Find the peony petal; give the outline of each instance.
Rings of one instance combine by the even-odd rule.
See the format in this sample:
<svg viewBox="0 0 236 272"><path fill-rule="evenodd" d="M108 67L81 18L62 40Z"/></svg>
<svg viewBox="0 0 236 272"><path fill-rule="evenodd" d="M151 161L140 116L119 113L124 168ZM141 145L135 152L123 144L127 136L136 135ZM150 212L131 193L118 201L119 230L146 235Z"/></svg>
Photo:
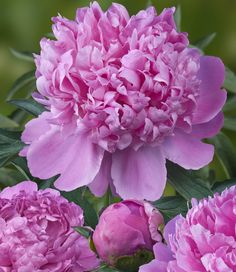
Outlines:
<svg viewBox="0 0 236 272"><path fill-rule="evenodd" d="M38 187L36 183L31 181L24 181L12 187L8 187L3 190L0 194L0 196L1 198L10 199L15 195L19 194L20 191L23 191L27 193L28 194L30 194L37 191L38 189Z"/></svg>
<svg viewBox="0 0 236 272"><path fill-rule="evenodd" d="M22 134L21 140L25 143L30 143L35 140L37 140L40 136L44 134L49 130L50 130L50 124L46 121L51 117L51 113L47 112L43 112L42 114L38 116L38 118L33 119L30 121L25 125L25 129Z"/></svg>
<svg viewBox="0 0 236 272"><path fill-rule="evenodd" d="M119 195L124 199L131 198L142 200L142 199L155 200L161 197L166 183L166 176L165 159L162 153L158 148L150 147L143 147L136 151L131 148L128 148L122 151L118 151L113 154L112 161L112 169L111 173L116 190Z"/></svg>
<svg viewBox="0 0 236 272"><path fill-rule="evenodd" d="M53 129L44 135L37 141L31 144L28 153L28 164L32 175L40 178L45 179L61 174L60 178L55 182L55 186L59 189L64 190L72 190L89 183L93 180L99 170L103 156L103 150L99 147L91 143L86 134L80 135L73 135L69 136L63 131Z"/></svg>
<svg viewBox="0 0 236 272"><path fill-rule="evenodd" d="M57 189L66 191L70 191L82 186L86 185L92 182L96 176L100 169L104 153L104 150L99 147L99 146L92 143L87 135L76 136L77 138L75 148L70 155L72 159L65 169L65 170L61 175L56 181L54 185Z"/></svg>
<svg viewBox="0 0 236 272"><path fill-rule="evenodd" d="M200 61L200 70L198 76L201 81L200 92L199 97L197 101L197 107L193 117L193 123L198 124L207 122L214 118L220 111L225 103L227 96L226 90L220 90L223 83L225 70L224 69L224 65L220 59L215 57L203 56Z"/></svg>
<svg viewBox="0 0 236 272"><path fill-rule="evenodd" d="M191 134L195 137L199 138L200 139L206 138L210 138L216 135L220 131L223 126L224 122L224 116L222 112L221 112L215 116L212 120L206 123L195 125L192 127L192 131Z"/></svg>
<svg viewBox="0 0 236 272"><path fill-rule="evenodd" d="M151 261L150 263L140 266L139 271L140 272L166 272L167 270L167 263L158 261L156 260Z"/></svg>
<svg viewBox="0 0 236 272"><path fill-rule="evenodd" d="M171 249L166 244L162 243L156 243L153 248L155 256L156 259L162 262L166 262L166 263L172 260L173 260L173 255Z"/></svg>
<svg viewBox="0 0 236 272"><path fill-rule="evenodd" d="M183 217L180 215L178 215L175 217L166 224L164 231L164 238L167 244L170 245L169 236L174 235L175 235L176 223L176 221L180 220Z"/></svg>
<svg viewBox="0 0 236 272"><path fill-rule="evenodd" d="M92 192L95 195L99 197L103 196L105 193L110 183L111 184L112 183L111 174L111 155L107 152L105 152L104 155L100 169L98 173L92 182L92 183L89 184L89 188Z"/></svg>
<svg viewBox="0 0 236 272"><path fill-rule="evenodd" d="M206 165L212 161L214 153L214 147L211 145L203 143L197 138L194 138L191 134L187 134L177 131L175 135L166 139L162 146L164 154L166 158L173 162L178 164L186 169L198 169Z"/></svg>

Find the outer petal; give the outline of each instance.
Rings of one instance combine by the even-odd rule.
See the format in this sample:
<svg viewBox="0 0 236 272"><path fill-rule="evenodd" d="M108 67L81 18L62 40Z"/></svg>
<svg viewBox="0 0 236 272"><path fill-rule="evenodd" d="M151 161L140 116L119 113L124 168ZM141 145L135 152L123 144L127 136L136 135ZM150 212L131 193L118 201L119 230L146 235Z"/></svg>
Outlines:
<svg viewBox="0 0 236 272"><path fill-rule="evenodd" d="M213 137L213 136L217 134L223 126L224 120L224 116L222 112L221 112L218 114L210 121L209 122L193 126L191 134L196 137L200 139Z"/></svg>
<svg viewBox="0 0 236 272"><path fill-rule="evenodd" d="M22 134L21 140L26 143L31 143L32 141L36 140L42 135L46 133L51 128L50 123L47 122L47 118L48 120L51 116L52 115L48 112L43 112L42 114L38 116L38 118L33 119L30 121L25 125L25 129Z"/></svg>
<svg viewBox="0 0 236 272"><path fill-rule="evenodd" d="M164 229L164 238L168 245L170 245L169 238L169 236L173 236L175 233L176 225L176 221L179 221L177 220L182 219L182 216L180 215L178 215L175 217L167 223Z"/></svg>
<svg viewBox="0 0 236 272"><path fill-rule="evenodd" d="M31 181L24 181L12 187L8 187L3 190L0 194L0 197L3 198L7 199L11 199L14 195L19 194L20 191L24 191L28 194L30 194L38 190L38 187L36 183Z"/></svg>
<svg viewBox="0 0 236 272"><path fill-rule="evenodd" d="M199 97L197 101L197 106L196 110L194 114L193 123L198 124L207 122L214 118L219 112L222 108L225 103L227 95L225 90L220 90L224 80L224 76L225 72L224 65L219 58L207 56L202 56L200 62L200 70L198 76L201 81L200 92Z"/></svg>
<svg viewBox="0 0 236 272"><path fill-rule="evenodd" d="M214 147L211 145L203 143L197 138L194 138L191 134L187 134L177 131L175 135L166 139L162 146L163 152L167 159L173 162L178 164L186 169L198 169L206 165L212 161L214 153Z"/></svg>
<svg viewBox="0 0 236 272"><path fill-rule="evenodd" d="M111 174L111 167L112 159L111 155L107 152L105 152L100 169L98 173L91 184L90 183L89 187L93 194L94 194L99 197L103 196L107 189L110 183L111 184L112 183Z"/></svg>
<svg viewBox="0 0 236 272"><path fill-rule="evenodd" d="M122 151L118 151L113 154L112 163L112 169L111 173L116 190L119 195L124 199L131 198L142 200L144 199L153 200L160 198L163 192L166 182L166 174L165 159L160 149L152 147L143 147L136 151L131 148L128 148Z"/></svg>
<svg viewBox="0 0 236 272"><path fill-rule="evenodd" d="M170 248L165 244L163 243L156 243L153 248L155 256L156 259L162 262L166 262L167 263L172 260L173 260L173 255Z"/></svg>
<svg viewBox="0 0 236 272"><path fill-rule="evenodd" d="M91 143L87 135L74 135L68 136L62 131L54 129L42 136L39 140L32 143L29 149L27 158L30 171L31 171L32 175L44 179L46 179L56 175L61 174L60 178L55 182L55 186L59 189L64 190L71 190L90 183L94 178L99 170L103 156L103 150L99 147Z"/></svg>

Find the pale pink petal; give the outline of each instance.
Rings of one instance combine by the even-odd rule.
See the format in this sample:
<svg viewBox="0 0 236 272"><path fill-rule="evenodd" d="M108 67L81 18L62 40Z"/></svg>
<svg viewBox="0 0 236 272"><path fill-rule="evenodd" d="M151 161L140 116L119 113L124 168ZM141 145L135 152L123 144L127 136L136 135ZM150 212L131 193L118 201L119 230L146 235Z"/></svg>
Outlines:
<svg viewBox="0 0 236 272"><path fill-rule="evenodd" d="M212 120L206 123L195 125L192 127L192 131L191 134L195 137L199 138L200 139L206 138L210 138L216 135L220 131L223 126L224 122L224 116L222 112L221 112L215 116Z"/></svg>
<svg viewBox="0 0 236 272"><path fill-rule="evenodd" d="M211 145L203 143L197 138L194 138L191 134L187 134L180 132L176 132L174 136L166 139L162 146L163 152L167 159L173 162L178 164L186 169L198 169L206 165L212 161L214 153L214 147Z"/></svg>
<svg viewBox="0 0 236 272"><path fill-rule="evenodd" d="M198 124L207 122L214 118L221 110L227 98L227 94L225 90L221 90L221 87L224 81L224 77L225 71L224 65L220 59L215 57L203 56L200 61L200 68L198 76L201 81L199 98L197 100L197 107L194 116L193 123Z"/></svg>
<svg viewBox="0 0 236 272"><path fill-rule="evenodd" d="M100 169L98 173L92 182L92 183L89 184L89 188L92 192L94 194L99 197L103 196L105 193L110 183L111 184L112 183L111 174L111 164L112 160L111 155L107 152L105 152L104 155Z"/></svg>
<svg viewBox="0 0 236 272"><path fill-rule="evenodd" d="M142 199L155 200L161 197L166 183L166 174L165 159L162 153L158 148L150 147L143 147L136 151L131 148L127 148L126 150L120 151L115 152L112 156L112 171L111 173L116 190L119 195L124 199L131 198L142 200Z"/></svg>
<svg viewBox="0 0 236 272"><path fill-rule="evenodd" d="M139 268L139 272L167 272L167 263L158 261L159 260L154 260L149 263L144 265Z"/></svg>
<svg viewBox="0 0 236 272"><path fill-rule="evenodd" d="M42 114L38 116L38 118L33 119L30 121L25 125L25 129L22 134L21 139L23 142L27 143L31 143L32 141L37 140L40 136L44 134L49 130L50 130L50 125L47 121L52 115L48 112L43 112Z"/></svg>
<svg viewBox="0 0 236 272"><path fill-rule="evenodd" d="M98 173L101 166L102 161L104 154L104 150L98 146L92 143L87 135L76 136L75 150L72 150L70 154L71 158L70 162L65 169L59 178L55 181L55 187L59 189L59 190L70 191L82 186L86 185L92 182Z"/></svg>

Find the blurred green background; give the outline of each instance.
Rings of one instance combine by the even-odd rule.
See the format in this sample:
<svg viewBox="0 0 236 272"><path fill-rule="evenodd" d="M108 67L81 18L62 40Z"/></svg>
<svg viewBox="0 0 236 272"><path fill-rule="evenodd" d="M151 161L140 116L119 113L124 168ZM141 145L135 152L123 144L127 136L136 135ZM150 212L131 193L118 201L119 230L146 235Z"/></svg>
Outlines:
<svg viewBox="0 0 236 272"><path fill-rule="evenodd" d="M39 41L45 34L51 31L51 25L50 18L58 13L69 18L74 18L77 7L89 5L89 1L71 0L0 0L0 113L7 114L12 110L11 106L7 105L4 101L7 92L13 83L19 76L33 67L33 64L16 59L11 53L9 48L26 51L35 52L39 52ZM191 43L208 34L214 32L218 33L212 44L207 48L206 53L210 55L215 55L221 57L226 65L230 67L232 70L236 71L236 0L180 0L176 1L164 0L152 0L153 3L159 12L165 7L181 5L182 11L182 30L188 32ZM117 2L124 4L132 15L139 10L145 8L147 4L147 0L117 0ZM111 4L112 1L106 0L97 0L104 9Z"/></svg>

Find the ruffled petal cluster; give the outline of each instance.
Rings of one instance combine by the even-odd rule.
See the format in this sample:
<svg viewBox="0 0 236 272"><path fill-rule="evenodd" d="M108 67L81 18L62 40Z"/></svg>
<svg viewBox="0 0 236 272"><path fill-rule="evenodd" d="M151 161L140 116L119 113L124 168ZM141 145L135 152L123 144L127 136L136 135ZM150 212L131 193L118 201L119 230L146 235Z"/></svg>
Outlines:
<svg viewBox="0 0 236 272"><path fill-rule="evenodd" d="M158 243L154 246L155 256L155 260L148 264L141 267L139 272L187 272L191 271L208 272L236 272L236 188L235 186L224 191L221 195L217 194L213 198L205 199L199 202L193 201L193 206L187 214L186 218L179 216L166 225L165 234L166 244Z"/></svg>
<svg viewBox="0 0 236 272"><path fill-rule="evenodd" d="M219 131L223 123L222 107L226 99L226 92L220 89L224 79L224 66L219 58L203 56L197 49L190 48L186 33L177 32L173 17L174 8L166 9L158 16L153 6L131 17L122 5L114 4L104 13L97 2L93 2L90 7L78 9L75 20L69 20L60 16L53 18L53 30L56 40L41 39L41 54L35 57L38 93L33 96L49 110L28 123L22 137L23 141L28 145L20 154L27 157L29 167L33 175L42 179L46 179L56 175L61 175L54 184L58 189L69 191L87 184L98 197L102 195L110 184L122 198L130 198L155 200L162 195L166 181L165 159L169 159L187 169L197 169L209 163L212 159L214 151L212 146L201 141L204 138L211 137Z"/></svg>
<svg viewBox="0 0 236 272"><path fill-rule="evenodd" d="M80 207L72 203L61 197L58 191L50 189L42 190L38 190L36 184L27 180L15 186L4 189L0 194L0 271L23 272L30 272L34 271L39 272L79 272L90 271L98 266L98 261L94 253L90 250L88 241L73 229L74 226L83 226L83 213Z"/></svg>
<svg viewBox="0 0 236 272"><path fill-rule="evenodd" d="M126 200L121 202L110 205L102 214L93 235L93 241L100 258L110 264L114 265L118 258L125 256L131 256L141 250L149 250L151 253L154 243L162 241L162 236L160 230L164 222L163 218L159 211L157 210L147 202L141 202L133 200Z"/></svg>

